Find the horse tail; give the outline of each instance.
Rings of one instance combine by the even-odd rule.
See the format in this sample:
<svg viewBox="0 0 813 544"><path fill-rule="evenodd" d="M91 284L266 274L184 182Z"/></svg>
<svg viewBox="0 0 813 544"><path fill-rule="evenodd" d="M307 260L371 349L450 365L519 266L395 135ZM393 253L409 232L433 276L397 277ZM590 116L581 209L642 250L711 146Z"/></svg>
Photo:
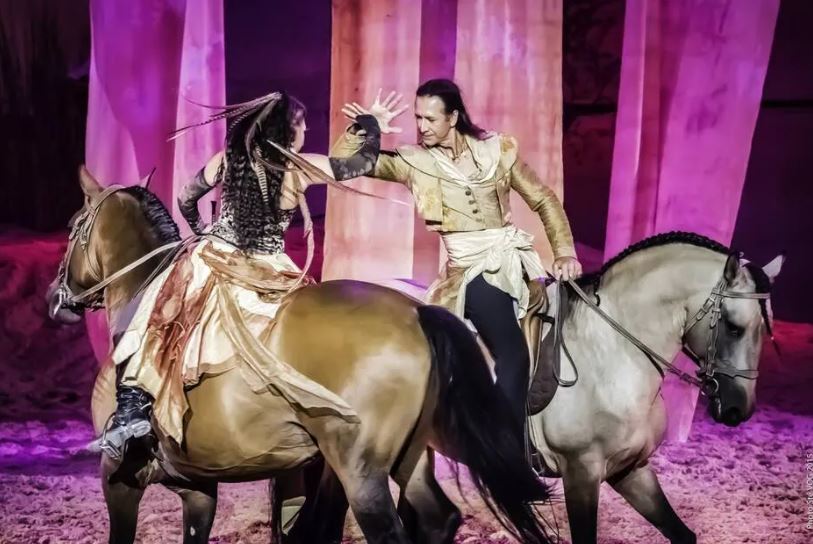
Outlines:
<svg viewBox="0 0 813 544"><path fill-rule="evenodd" d="M453 452L459 461L468 467L472 479L481 497L503 526L523 543L550 543L543 524L530 503L550 499L550 489L538 479L525 458L524 440L513 417L507 400L494 383L486 361L474 337L463 322L450 312L438 306L425 305L417 308L420 324L432 350L433 367L439 378L439 397L434 419L436 431Z"/></svg>

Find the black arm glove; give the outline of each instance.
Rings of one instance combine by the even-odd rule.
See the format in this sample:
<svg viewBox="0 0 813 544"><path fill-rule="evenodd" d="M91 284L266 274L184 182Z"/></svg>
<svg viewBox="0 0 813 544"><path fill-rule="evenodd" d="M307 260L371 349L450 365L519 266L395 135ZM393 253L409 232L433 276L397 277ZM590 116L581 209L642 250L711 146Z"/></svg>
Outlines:
<svg viewBox="0 0 813 544"><path fill-rule="evenodd" d="M190 182L183 187L178 198L178 206L182 215L189 225L194 233L198 235L202 234L206 225L202 220L198 208L198 200L214 188L207 183L204 176L204 169L201 169Z"/></svg>
<svg viewBox="0 0 813 544"><path fill-rule="evenodd" d="M329 161L335 180L340 181L363 176L373 170L378 159L380 147L381 132L376 118L371 115L361 115L356 117L357 130L365 130L364 142L355 154L346 158L339 158L329 157Z"/></svg>

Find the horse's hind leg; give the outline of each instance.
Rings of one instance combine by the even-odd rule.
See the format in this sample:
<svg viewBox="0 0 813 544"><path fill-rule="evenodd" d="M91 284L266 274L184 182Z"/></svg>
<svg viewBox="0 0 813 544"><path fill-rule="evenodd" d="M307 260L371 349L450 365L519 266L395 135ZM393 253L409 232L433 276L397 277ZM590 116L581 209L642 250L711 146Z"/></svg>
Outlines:
<svg viewBox="0 0 813 544"><path fill-rule="evenodd" d="M651 523L673 544L696 544L696 536L683 522L677 515L671 506L662 489L656 475L649 465L631 470L621 475L608 480L612 487L638 512Z"/></svg>
<svg viewBox="0 0 813 544"><path fill-rule="evenodd" d="M168 483L164 484L181 497L183 506L184 544L206 544L209 540L209 535L214 521L217 502L217 483L213 482L190 484L185 483L178 485Z"/></svg>
<svg viewBox="0 0 813 544"><path fill-rule="evenodd" d="M108 511L110 524L109 539L109 544L129 544L134 542L140 501L143 495L144 488L119 480L112 482L110 477L116 470L117 466L104 455L101 467L102 487Z"/></svg>
<svg viewBox="0 0 813 544"><path fill-rule="evenodd" d="M459 510L447 497L436 480L434 474L434 451L427 449L421 456L410 478L402 490L398 505L398 512L411 538L419 544L451 544L458 529L463 520Z"/></svg>

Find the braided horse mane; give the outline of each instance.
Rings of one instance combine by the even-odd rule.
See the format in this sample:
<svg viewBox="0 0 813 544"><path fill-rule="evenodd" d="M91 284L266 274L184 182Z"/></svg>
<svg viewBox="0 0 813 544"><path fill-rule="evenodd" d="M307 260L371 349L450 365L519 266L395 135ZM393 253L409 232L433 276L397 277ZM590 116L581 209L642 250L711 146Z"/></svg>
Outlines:
<svg viewBox="0 0 813 544"><path fill-rule="evenodd" d="M629 246L606 262L598 271L584 276L578 280L578 285L590 288L594 293L598 293L600 282L605 273L611 268L631 255L650 248L674 244L685 244L707 249L720 254L732 255L739 257L740 253L714 240L696 233L681 231L672 231L649 237ZM769 278L762 268L748 261L744 266L750 274L755 284L756 293L770 293L771 283ZM770 335L772 336L771 324L768 313L766 300L762 299L759 302L763 319Z"/></svg>
<svg viewBox="0 0 813 544"><path fill-rule="evenodd" d="M146 188L141 186L136 185L121 189L121 192L133 196L140 206L147 220L160 243L167 243L181 240L180 232L177 224L172 217L170 212L160 199L153 193Z"/></svg>

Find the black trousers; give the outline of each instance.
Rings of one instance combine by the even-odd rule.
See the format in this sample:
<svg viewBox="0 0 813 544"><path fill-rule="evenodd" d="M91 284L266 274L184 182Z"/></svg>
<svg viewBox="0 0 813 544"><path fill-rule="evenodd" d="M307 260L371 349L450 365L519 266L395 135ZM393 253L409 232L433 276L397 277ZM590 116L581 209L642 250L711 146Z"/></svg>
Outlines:
<svg viewBox="0 0 813 544"><path fill-rule="evenodd" d="M525 420L530 361L525 339L515 315L512 297L490 284L480 275L468 284L466 292L465 317L473 323L495 361L497 384L505 394L516 419L523 427Z"/></svg>

